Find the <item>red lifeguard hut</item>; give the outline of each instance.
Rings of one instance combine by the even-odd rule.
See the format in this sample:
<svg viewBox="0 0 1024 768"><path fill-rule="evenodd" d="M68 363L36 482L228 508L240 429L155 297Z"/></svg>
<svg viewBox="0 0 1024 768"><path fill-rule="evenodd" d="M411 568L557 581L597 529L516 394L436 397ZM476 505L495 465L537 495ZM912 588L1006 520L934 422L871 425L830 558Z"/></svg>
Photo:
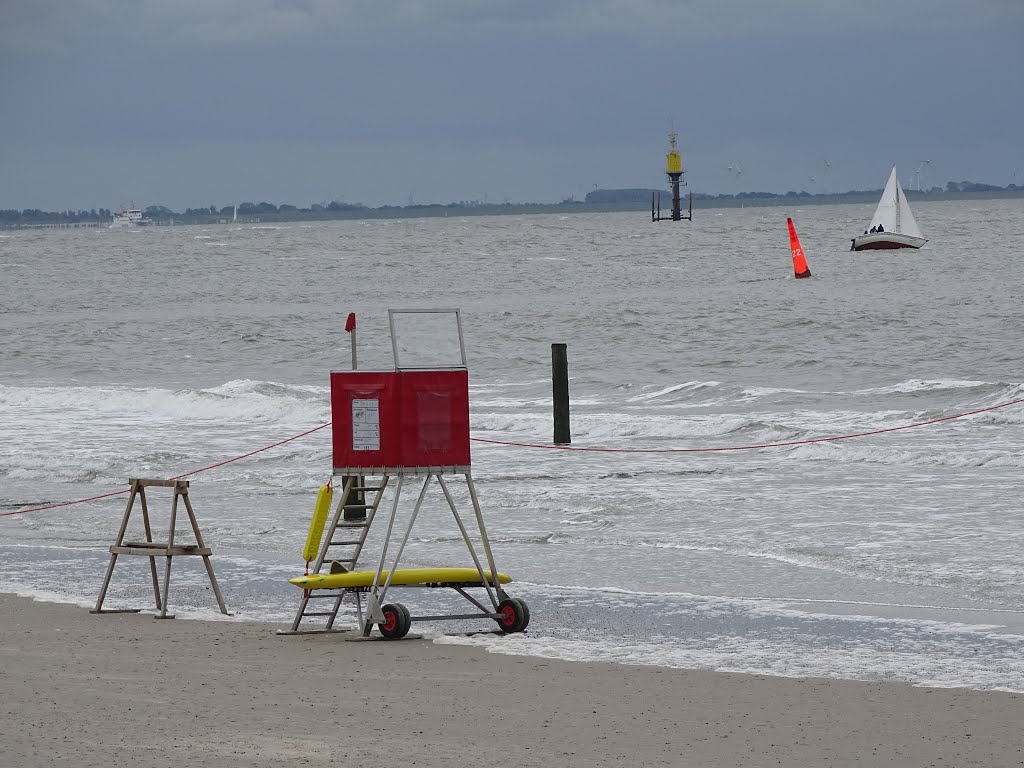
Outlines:
<svg viewBox="0 0 1024 768"><path fill-rule="evenodd" d="M422 474L428 472L467 473L470 469L468 371L464 368L448 370L416 370L331 372L333 466L335 475Z"/></svg>
<svg viewBox="0 0 1024 768"><path fill-rule="evenodd" d="M497 571L471 473L468 377L460 314L458 309L388 310L395 367L390 371L331 371L333 476L342 479L343 489L309 574L289 580L303 589L303 598L290 632L295 633L305 617L326 617L326 626L315 631L335 631L334 623L343 600L351 594L355 601L359 632L367 638L375 624L385 638L397 639L408 633L412 621L488 618L496 621L501 632L523 632L530 619L526 602L508 596L502 587L511 578ZM398 567L429 488L434 480L442 492L468 550L473 566L402 568ZM452 588L477 608L473 613L415 616L401 603L384 603L388 593L393 587ZM436 334L412 349L402 345L398 326L404 321L416 329L447 322L459 345L446 364L417 365L407 357L441 341ZM355 570L370 529L378 518L387 518L387 528L375 570ZM466 484L476 526L472 535L458 509L445 477L462 477ZM419 481L420 490L413 509L400 514L400 500L405 484ZM319 540L326 521L315 516L306 545ZM323 597L335 601L328 611L310 611L308 601ZM466 592L475 586L486 590L488 606ZM391 511L377 515L387 493ZM348 330L354 332L354 320L350 317ZM353 334L353 365L356 359Z"/></svg>

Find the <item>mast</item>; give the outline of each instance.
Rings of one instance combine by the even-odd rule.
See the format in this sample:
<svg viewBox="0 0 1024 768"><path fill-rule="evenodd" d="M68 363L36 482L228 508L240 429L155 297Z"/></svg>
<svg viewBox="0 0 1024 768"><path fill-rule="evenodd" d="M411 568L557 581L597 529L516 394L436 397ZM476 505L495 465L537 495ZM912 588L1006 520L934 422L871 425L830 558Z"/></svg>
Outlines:
<svg viewBox="0 0 1024 768"><path fill-rule="evenodd" d="M900 192L901 188L897 176L895 185L896 203L896 232L898 233L902 231L900 220ZM895 167L894 165L893 173L895 174Z"/></svg>

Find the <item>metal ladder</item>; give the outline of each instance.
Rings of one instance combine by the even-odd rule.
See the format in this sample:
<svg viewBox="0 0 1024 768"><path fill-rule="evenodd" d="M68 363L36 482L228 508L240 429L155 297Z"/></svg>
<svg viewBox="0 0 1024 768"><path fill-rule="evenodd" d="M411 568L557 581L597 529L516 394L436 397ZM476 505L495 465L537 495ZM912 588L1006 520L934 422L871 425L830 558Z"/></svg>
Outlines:
<svg viewBox="0 0 1024 768"><path fill-rule="evenodd" d="M354 570L391 476L384 474L376 484L367 484L368 477L347 476L344 487L311 573L320 573L324 562L328 562L331 569L341 567L348 571ZM349 631L332 629L338 612L348 589L334 589L304 590L296 616L289 630L280 630L277 634L305 634ZM324 628L300 630L300 625L305 618L327 618ZM310 600L334 600L333 606L328 610L310 610ZM363 512L365 516L360 519L345 516L347 512ZM374 494L371 504L364 503L367 492ZM340 551L341 556L330 556L332 549ZM357 503L348 503L348 498L358 499Z"/></svg>

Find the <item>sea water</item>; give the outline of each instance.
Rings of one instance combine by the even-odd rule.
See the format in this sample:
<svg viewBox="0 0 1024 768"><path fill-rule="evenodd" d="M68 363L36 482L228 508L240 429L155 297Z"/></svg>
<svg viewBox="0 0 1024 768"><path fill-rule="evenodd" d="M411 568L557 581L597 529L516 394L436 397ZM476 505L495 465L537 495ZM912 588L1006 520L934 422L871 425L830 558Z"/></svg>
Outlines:
<svg viewBox="0 0 1024 768"><path fill-rule="evenodd" d="M873 205L701 209L691 222L652 222L642 213L474 217L166 228L0 232L0 514L126 490L128 477L169 477L202 468L305 432L330 420L328 373L352 364L345 317L355 312L360 369L393 368L387 309L459 308L469 369L471 434L473 441L473 474L498 567L515 577L509 591L532 606L528 633L512 636L454 634L484 624L416 625L451 642L481 644L496 652L781 675L903 680L916 684L1024 691L1024 514L1021 510L1024 403L899 431L877 432L996 406L1022 398L1024 201L920 202L914 212L929 242L921 251L849 252L849 241L870 219ZM301 555L318 487L331 477L330 428L190 477L192 499L227 606L236 617L268 621L268 632L291 625L301 593L286 580L303 572ZM100 500L0 518L0 590L92 607L96 601L127 498L123 493ZM402 565L470 565L462 538L434 485L403 555ZM180 618L220 616L199 558L176 559L169 606ZM552 451L552 440L551 343L568 345L572 446L601 451ZM154 608L148 565L144 558L120 558L104 606ZM814 278L794 280L785 217L794 217ZM449 591L419 590L395 596L412 607L447 605ZM150 489L155 526L166 525L170 494ZM360 566L375 568L384 526L375 525ZM402 497L411 505L419 487L407 484ZM458 502L466 503L465 487L451 481ZM864 433L855 439L801 442Z"/></svg>

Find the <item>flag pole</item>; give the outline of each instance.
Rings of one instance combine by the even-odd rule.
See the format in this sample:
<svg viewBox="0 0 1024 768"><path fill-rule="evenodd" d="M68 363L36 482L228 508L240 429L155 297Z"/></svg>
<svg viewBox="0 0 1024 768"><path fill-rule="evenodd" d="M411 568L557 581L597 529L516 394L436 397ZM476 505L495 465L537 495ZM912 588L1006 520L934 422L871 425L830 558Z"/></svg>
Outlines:
<svg viewBox="0 0 1024 768"><path fill-rule="evenodd" d="M353 371L357 369L357 355L356 332L356 319L354 313L349 313L346 323L345 330L350 334L351 352L351 367Z"/></svg>

